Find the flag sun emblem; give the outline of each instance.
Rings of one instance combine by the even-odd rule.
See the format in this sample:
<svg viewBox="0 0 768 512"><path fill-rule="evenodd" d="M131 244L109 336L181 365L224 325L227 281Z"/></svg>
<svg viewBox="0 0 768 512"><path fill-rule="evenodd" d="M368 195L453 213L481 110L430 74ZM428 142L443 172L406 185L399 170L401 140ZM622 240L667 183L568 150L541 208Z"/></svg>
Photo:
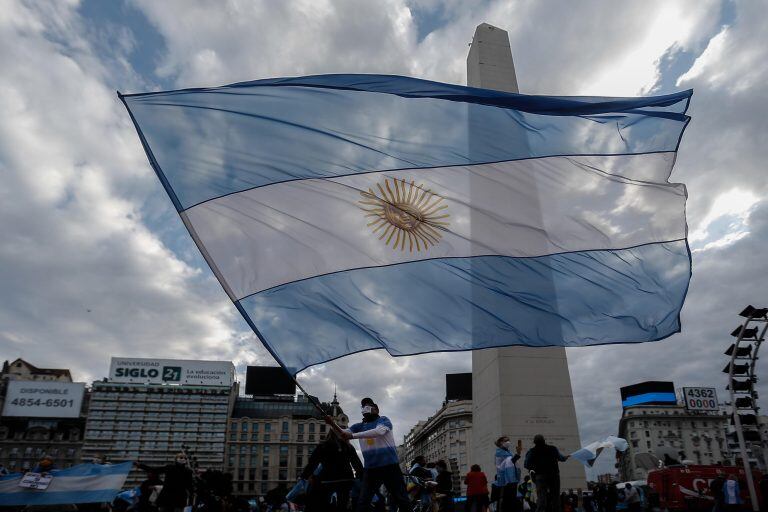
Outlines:
<svg viewBox="0 0 768 512"><path fill-rule="evenodd" d="M405 250L407 244L409 252L426 250L431 246L436 246L442 237L441 231L444 231L449 223L445 221L450 215L444 211L449 207L443 203L443 198L413 181L409 183L404 180L395 178L386 178L383 183L376 183L377 192L370 188L366 191L361 191L363 200L359 201L362 210L366 212L365 217L373 219L366 226L373 228L373 234L379 234L379 240L385 240L386 245L392 244L393 249Z"/></svg>

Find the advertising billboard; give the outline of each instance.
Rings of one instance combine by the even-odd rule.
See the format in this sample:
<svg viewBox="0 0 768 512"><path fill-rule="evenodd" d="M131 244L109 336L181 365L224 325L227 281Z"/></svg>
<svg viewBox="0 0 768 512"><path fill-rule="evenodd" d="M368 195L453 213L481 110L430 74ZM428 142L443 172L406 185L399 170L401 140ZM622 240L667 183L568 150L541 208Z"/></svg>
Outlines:
<svg viewBox="0 0 768 512"><path fill-rule="evenodd" d="M623 387L619 390L621 391L622 407L628 407L638 405L677 405L677 400L673 382L665 381L649 381Z"/></svg>
<svg viewBox="0 0 768 512"><path fill-rule="evenodd" d="M231 386L234 380L234 367L231 362L223 361L180 360L168 359L135 358L112 357L109 375L110 382L123 383L160 384L171 384L217 386Z"/></svg>
<svg viewBox="0 0 768 512"><path fill-rule="evenodd" d="M686 409L690 411L719 411L716 388L706 387L683 387L683 395L685 402Z"/></svg>
<svg viewBox="0 0 768 512"><path fill-rule="evenodd" d="M246 378L245 395L267 396L279 394L291 395L295 394L296 388L296 384L287 372L280 367L262 366L247 366Z"/></svg>
<svg viewBox="0 0 768 512"><path fill-rule="evenodd" d="M74 418L79 417L81 409L85 386L85 383L78 383L47 381L33 381L9 380L2 415L6 417Z"/></svg>

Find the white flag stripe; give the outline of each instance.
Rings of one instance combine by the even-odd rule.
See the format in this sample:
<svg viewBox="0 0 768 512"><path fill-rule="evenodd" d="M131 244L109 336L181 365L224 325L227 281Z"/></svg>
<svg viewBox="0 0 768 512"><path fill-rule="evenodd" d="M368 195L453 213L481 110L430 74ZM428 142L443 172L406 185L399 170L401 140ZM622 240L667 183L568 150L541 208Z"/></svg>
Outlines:
<svg viewBox="0 0 768 512"><path fill-rule="evenodd" d="M436 258L487 255L526 257L586 250L615 249L681 239L687 235L684 214L686 194L684 186L660 182L633 181L619 175L634 175L627 165L643 169L643 177L659 176L669 163L657 154L609 157L613 175L594 168L589 157L552 157L491 164L369 173L329 179L300 180L262 187L211 200L185 212L207 254L216 262L217 270L236 300L278 285L343 270ZM399 204L398 208L385 207L392 202Z"/></svg>

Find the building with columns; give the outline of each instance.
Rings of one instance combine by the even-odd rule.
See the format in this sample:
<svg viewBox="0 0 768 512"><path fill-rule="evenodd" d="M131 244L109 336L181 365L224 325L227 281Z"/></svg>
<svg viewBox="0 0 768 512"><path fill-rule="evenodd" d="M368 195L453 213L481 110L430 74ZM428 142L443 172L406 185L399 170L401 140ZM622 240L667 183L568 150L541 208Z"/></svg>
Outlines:
<svg viewBox="0 0 768 512"><path fill-rule="evenodd" d="M228 424L224 470L232 474L234 493L243 496L260 496L279 486L290 488L306 465L312 452L319 443L325 439L328 429L321 414L306 395L281 395L250 397L238 397ZM322 404L323 409L341 426L346 427L350 421L335 397L331 402Z"/></svg>

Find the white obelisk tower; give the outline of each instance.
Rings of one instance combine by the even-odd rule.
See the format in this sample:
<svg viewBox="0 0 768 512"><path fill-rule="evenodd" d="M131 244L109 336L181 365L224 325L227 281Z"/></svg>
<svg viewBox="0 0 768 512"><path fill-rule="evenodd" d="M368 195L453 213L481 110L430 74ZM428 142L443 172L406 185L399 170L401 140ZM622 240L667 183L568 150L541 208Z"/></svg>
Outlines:
<svg viewBox="0 0 768 512"><path fill-rule="evenodd" d="M565 455L581 447L565 348L544 348L511 347L472 351L473 379L473 421L471 451L474 460L491 478L494 473L494 441L503 434L509 436L514 443L521 438L525 451L531 447L533 436L540 433ZM483 23L476 28L467 61L468 86L518 93L518 85L507 31ZM579 462L571 460L561 466L561 488L585 488L585 474L583 466Z"/></svg>

